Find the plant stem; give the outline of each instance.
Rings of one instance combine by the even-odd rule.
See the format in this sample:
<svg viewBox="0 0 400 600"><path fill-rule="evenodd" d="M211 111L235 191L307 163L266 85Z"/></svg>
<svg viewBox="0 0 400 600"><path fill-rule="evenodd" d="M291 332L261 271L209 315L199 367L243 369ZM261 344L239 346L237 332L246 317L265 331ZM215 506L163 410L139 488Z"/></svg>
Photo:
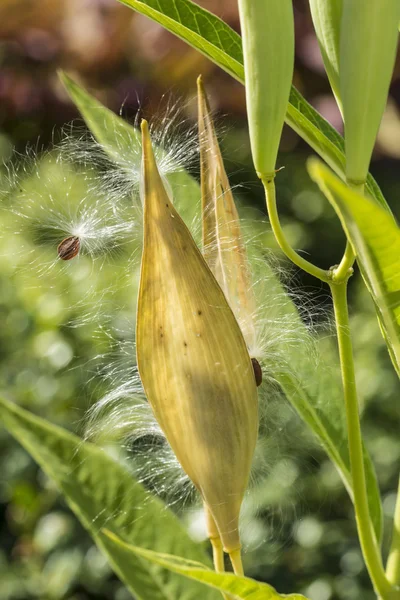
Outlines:
<svg viewBox="0 0 400 600"><path fill-rule="evenodd" d="M221 573L225 571L224 556L224 552L222 543L217 526L211 512L208 507L206 503L204 503L204 509L206 522L207 534L211 544L213 553L213 560L214 568L217 573ZM224 600L232 600L232 596L221 591Z"/></svg>
<svg viewBox="0 0 400 600"><path fill-rule="evenodd" d="M264 187L269 218L272 230L279 246L288 258L296 265L308 273L327 283L332 282L332 275L331 271L323 270L302 257L291 247L282 229L277 211L275 185L273 178L263 178L262 181Z"/></svg>
<svg viewBox="0 0 400 600"><path fill-rule="evenodd" d="M211 538L210 541L212 546L213 554L213 560L215 571L218 573L224 572L225 569L224 564L224 556L222 544L220 538Z"/></svg>
<svg viewBox="0 0 400 600"><path fill-rule="evenodd" d="M235 574L239 576L243 576L245 574L244 573L241 556L241 550L239 547L239 549L229 552L229 555L233 569Z"/></svg>
<svg viewBox="0 0 400 600"><path fill-rule="evenodd" d="M352 272L351 270L355 260L355 254L351 245L347 239L345 251L342 259L339 265L334 269L332 278L334 282L339 283L345 279L347 279ZM365 183L358 183L347 181L348 186L353 190L363 196Z"/></svg>
<svg viewBox="0 0 400 600"><path fill-rule="evenodd" d="M340 283L331 285L337 333L346 412L349 452L353 487L355 512L358 534L365 563L376 592L383 600L397 597L392 595L394 591L385 574L379 548L373 528L369 510L365 475L361 432L358 405L352 345L350 334L347 298L347 279Z"/></svg>
<svg viewBox="0 0 400 600"><path fill-rule="evenodd" d="M347 239L345 251L342 259L339 265L334 269L332 278L334 282L339 283L343 280L348 278L351 273L350 268L351 270L355 260L355 254L351 245ZM353 190L359 194L363 196L365 183L358 183L347 181L348 186Z"/></svg>
<svg viewBox="0 0 400 600"><path fill-rule="evenodd" d="M214 568L217 573L222 573L225 571L224 558L224 553L222 543L220 537L209 538L212 546L213 554L213 560ZM231 596L221 591L224 600L232 600Z"/></svg>
<svg viewBox="0 0 400 600"><path fill-rule="evenodd" d="M352 247L349 241L347 241L345 251L341 261L339 265L333 270L332 279L334 282L338 284L349 278L353 271L352 269L355 259L355 255Z"/></svg>
<svg viewBox="0 0 400 600"><path fill-rule="evenodd" d="M394 585L400 586L400 477L399 479L399 485L395 510L394 519L392 543L390 549L387 563L386 574L389 581Z"/></svg>

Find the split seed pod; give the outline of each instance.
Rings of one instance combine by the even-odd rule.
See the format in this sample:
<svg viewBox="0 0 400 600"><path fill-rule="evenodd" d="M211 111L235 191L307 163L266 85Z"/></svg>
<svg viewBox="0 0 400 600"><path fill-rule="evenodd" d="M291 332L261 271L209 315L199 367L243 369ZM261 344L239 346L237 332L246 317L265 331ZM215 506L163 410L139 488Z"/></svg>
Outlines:
<svg viewBox="0 0 400 600"><path fill-rule="evenodd" d="M340 36L340 93L343 105L343 113L345 125L346 175L349 182L357 185L365 182L374 145L386 102L396 54L398 35L398 24L400 17L400 2L396 0L343 0L343 7Z"/></svg>
<svg viewBox="0 0 400 600"><path fill-rule="evenodd" d="M339 71L340 39L340 30L343 0L310 0L310 6L312 18L327 75L338 105L342 112L342 107L340 98Z"/></svg>
<svg viewBox="0 0 400 600"><path fill-rule="evenodd" d="M246 99L252 154L257 175L262 179L274 176L278 149L288 104L294 65L294 25L292 0L238 0L242 37L245 73Z"/></svg>
<svg viewBox="0 0 400 600"><path fill-rule="evenodd" d="M184 223L174 208L164 187L156 165L146 122L142 123L143 155L144 227L144 239L137 314L137 359L140 376L148 399L156 417L180 463L199 491L215 522L225 549L230 552L240 547L238 524L240 508L247 484L258 431L257 393L252 365L241 331L220 287L208 267Z"/></svg>
<svg viewBox="0 0 400 600"><path fill-rule="evenodd" d="M201 76L197 80L198 90L198 121L201 175L203 254L206 261L223 291L240 325L246 342L249 348L254 348L256 344L256 335L254 317L256 310L256 303L251 285L252 279L240 225L239 217L224 165L215 130L209 105Z"/></svg>

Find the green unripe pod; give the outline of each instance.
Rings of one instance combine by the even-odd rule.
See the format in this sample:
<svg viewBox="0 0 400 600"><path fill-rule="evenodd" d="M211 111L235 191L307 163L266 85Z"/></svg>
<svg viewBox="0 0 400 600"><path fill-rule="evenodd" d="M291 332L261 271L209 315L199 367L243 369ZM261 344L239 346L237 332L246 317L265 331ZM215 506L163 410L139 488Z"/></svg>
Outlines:
<svg viewBox="0 0 400 600"><path fill-rule="evenodd" d="M292 0L238 0L243 46L246 92L246 98L252 154L256 172L261 179L274 176L278 149L290 94L294 63L294 25Z"/></svg>
<svg viewBox="0 0 400 600"><path fill-rule="evenodd" d="M346 177L349 182L357 185L365 182L374 145L381 120L385 107L396 54L398 35L398 24L400 16L400 0L343 0L343 6L340 37L340 94L343 105L343 113L345 125L346 165Z"/></svg>
<svg viewBox="0 0 400 600"><path fill-rule="evenodd" d="M329 79L331 87L339 107L342 111L340 96L339 85L339 66L340 44L340 31L343 0L310 0L310 6L312 18L327 75Z"/></svg>

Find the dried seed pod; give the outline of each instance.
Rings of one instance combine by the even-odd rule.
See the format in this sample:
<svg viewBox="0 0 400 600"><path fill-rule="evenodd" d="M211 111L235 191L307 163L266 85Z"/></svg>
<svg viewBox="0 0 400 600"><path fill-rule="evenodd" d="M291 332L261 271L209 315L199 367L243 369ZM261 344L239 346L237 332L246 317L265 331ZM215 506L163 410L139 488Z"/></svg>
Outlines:
<svg viewBox="0 0 400 600"><path fill-rule="evenodd" d="M198 80L198 119L201 177L203 252L206 261L222 289L240 325L248 347L253 349L256 344L256 335L254 319L256 304L251 283L251 274L241 230L239 217L222 158L205 90L200 76Z"/></svg>
<svg viewBox="0 0 400 600"><path fill-rule="evenodd" d="M225 549L234 552L240 547L238 524L240 508L247 484L258 431L257 393L252 365L241 331L222 291L203 258L184 223L174 208L165 190L156 165L146 122L142 122L143 150L144 237L137 315L137 363L144 388L155 415L180 463L199 491L215 522Z"/></svg>
<svg viewBox="0 0 400 600"><path fill-rule="evenodd" d="M247 112L248 116L251 146L254 165L259 177L263 178L274 177L277 154L288 103L294 67L294 24L292 0L238 0L242 37L245 74Z"/></svg>
<svg viewBox="0 0 400 600"><path fill-rule="evenodd" d="M310 6L312 18L327 75L329 79L331 87L339 107L342 111L339 88L339 76L340 30L343 0L310 0Z"/></svg>
<svg viewBox="0 0 400 600"><path fill-rule="evenodd" d="M346 171L347 181L359 186L365 182L374 145L386 102L395 59L398 39L398 24L400 17L400 2L396 0L371 0L367 3L363 0L343 0L343 7L340 36L340 89L345 127Z"/></svg>
<svg viewBox="0 0 400 600"><path fill-rule="evenodd" d="M75 236L69 236L60 243L57 248L57 252L60 259L65 261L70 260L77 256L79 252L80 248L80 241L79 237Z"/></svg>

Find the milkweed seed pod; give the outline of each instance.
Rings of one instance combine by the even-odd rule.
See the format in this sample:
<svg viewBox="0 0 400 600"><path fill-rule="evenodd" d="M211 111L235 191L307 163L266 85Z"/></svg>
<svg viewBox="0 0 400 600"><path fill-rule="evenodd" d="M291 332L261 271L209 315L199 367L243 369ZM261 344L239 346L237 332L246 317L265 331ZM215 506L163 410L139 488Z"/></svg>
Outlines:
<svg viewBox="0 0 400 600"><path fill-rule="evenodd" d="M220 287L211 272L165 190L154 159L147 123L142 121L143 159L144 235L137 317L137 359L139 372L147 397L156 417L180 463L199 491L214 520L226 551L234 551L240 547L238 528L239 511L247 484L258 431L257 393L252 365L241 331Z"/></svg>
<svg viewBox="0 0 400 600"><path fill-rule="evenodd" d="M385 106L396 54L400 13L400 2L396 0L343 0L343 6L340 37L340 89L345 127L346 171L347 181L359 186L365 182L376 137Z"/></svg>
<svg viewBox="0 0 400 600"><path fill-rule="evenodd" d="M274 176L277 154L289 98L294 65L294 25L292 0L238 0L244 59L247 111L253 160L258 176L262 179Z"/></svg>
<svg viewBox="0 0 400 600"><path fill-rule="evenodd" d="M340 110L342 110L339 87L339 66L340 44L340 30L343 0L310 0L310 6L312 18L324 64L330 83L333 92Z"/></svg>
<svg viewBox="0 0 400 600"><path fill-rule="evenodd" d="M252 288L252 279L240 225L239 217L222 158L209 105L201 76L197 80L198 90L198 119L201 179L203 254L206 261L221 287L239 323L248 347L253 349L256 345L256 335L254 319L256 304Z"/></svg>

